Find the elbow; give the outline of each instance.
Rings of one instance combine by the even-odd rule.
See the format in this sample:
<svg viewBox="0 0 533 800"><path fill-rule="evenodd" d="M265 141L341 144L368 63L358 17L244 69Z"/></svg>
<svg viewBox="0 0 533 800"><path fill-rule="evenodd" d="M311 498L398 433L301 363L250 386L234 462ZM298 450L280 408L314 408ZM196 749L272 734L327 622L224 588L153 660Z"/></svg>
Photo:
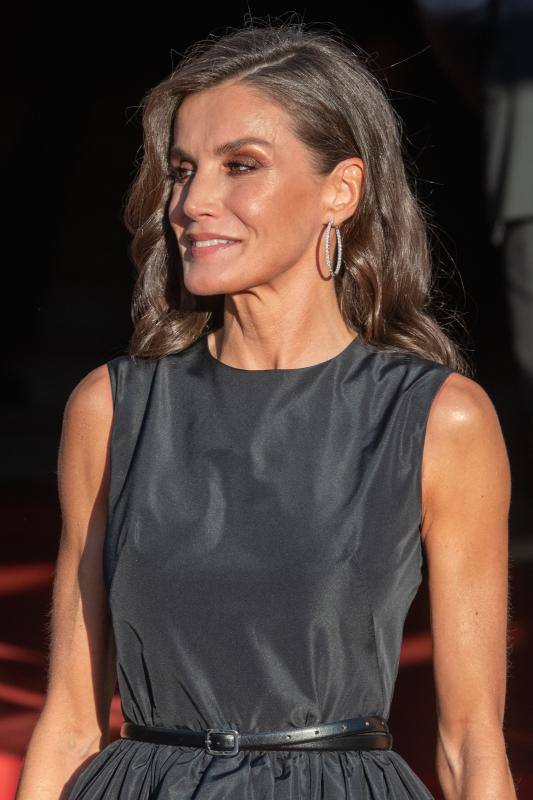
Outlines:
<svg viewBox="0 0 533 800"><path fill-rule="evenodd" d="M444 725L439 725L437 737L436 760L436 769L446 800L460 800L467 796L472 787L476 787L476 792L482 786L488 797L515 797L514 793L492 794L492 788L512 785L502 726L498 720L480 720Z"/></svg>

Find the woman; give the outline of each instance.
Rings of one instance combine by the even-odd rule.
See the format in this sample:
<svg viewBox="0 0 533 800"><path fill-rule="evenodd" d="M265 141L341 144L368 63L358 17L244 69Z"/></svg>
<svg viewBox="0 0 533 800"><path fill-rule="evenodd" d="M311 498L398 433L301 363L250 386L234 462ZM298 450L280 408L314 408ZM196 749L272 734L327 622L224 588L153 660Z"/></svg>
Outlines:
<svg viewBox="0 0 533 800"><path fill-rule="evenodd" d="M428 311L431 277L424 219L405 178L397 122L381 86L341 37L292 22L241 28L191 48L171 76L149 92L144 109L145 154L125 213L139 274L133 302L135 327L129 351L92 370L74 389L66 406L59 460L59 489L64 522L54 590L50 677L46 703L28 749L17 800L67 797L73 800L173 798L328 798L431 798L430 792L393 746L387 721L398 665L403 621L420 582L423 548L428 559L439 722L437 768L446 798L515 797L502 732L506 672L508 460L496 412L451 340ZM119 739L109 742L108 712L117 677L125 720Z"/></svg>

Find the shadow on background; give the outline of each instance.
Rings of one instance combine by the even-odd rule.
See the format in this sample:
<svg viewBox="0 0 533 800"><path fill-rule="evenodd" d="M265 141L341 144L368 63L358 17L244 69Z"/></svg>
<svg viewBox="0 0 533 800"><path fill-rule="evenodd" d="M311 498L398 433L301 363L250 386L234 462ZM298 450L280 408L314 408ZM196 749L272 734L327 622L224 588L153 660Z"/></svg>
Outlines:
<svg viewBox="0 0 533 800"><path fill-rule="evenodd" d="M129 236L120 222L126 189L133 177L141 143L141 124L134 112L144 93L169 73L188 43L231 25L239 26L250 6L235 4L230 15L218 13L206 21L178 13L173 21L166 11L149 20L125 17L111 30L106 17L75 20L33 10L11 47L10 86L4 98L3 149L7 191L3 320L8 347L4 357L1 424L4 443L2 469L4 549L0 578L3 612L0 645L0 800L12 798L24 750L43 703L46 680L46 630L60 529L56 484L56 464L63 409L70 391L87 372L125 350L131 330L129 305L134 273L127 254ZM510 761L521 798L533 797L533 731L527 712L533 702L530 678L532 609L531 458L519 398L517 365L510 344L510 327L499 248L490 243L490 226L483 197L482 120L475 102L475 82L463 95L446 73L442 60L431 46L417 10L410 2L377 2L351 16L336 15L333 21L373 56L376 71L387 83L391 98L404 123L405 145L418 195L434 216L436 259L442 262L440 286L463 316L471 338L463 342L475 360L476 379L490 395L498 412L512 463L513 497L510 519L512 622L506 732ZM390 720L395 746L438 798L442 797L434 774L435 718L427 589L425 580L408 616L399 675ZM118 696L114 698L111 718L113 739L122 719ZM325 19L322 7L297 9L309 22ZM284 7L254 5L255 16L284 13Z"/></svg>

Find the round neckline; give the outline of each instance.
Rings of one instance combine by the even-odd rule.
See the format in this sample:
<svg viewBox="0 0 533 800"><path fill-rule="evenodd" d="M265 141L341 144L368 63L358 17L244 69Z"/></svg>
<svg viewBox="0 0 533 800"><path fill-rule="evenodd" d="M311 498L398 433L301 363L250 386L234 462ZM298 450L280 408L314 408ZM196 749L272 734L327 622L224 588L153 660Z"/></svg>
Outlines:
<svg viewBox="0 0 533 800"><path fill-rule="evenodd" d="M322 368L339 360L353 348L357 347L363 338L359 332L356 337L338 353L332 357L324 361L301 367L281 368L247 369L232 366L221 361L212 354L208 345L208 335L206 334L202 337L204 354L208 361L215 367L230 371L234 373L257 375L296 374L305 373Z"/></svg>

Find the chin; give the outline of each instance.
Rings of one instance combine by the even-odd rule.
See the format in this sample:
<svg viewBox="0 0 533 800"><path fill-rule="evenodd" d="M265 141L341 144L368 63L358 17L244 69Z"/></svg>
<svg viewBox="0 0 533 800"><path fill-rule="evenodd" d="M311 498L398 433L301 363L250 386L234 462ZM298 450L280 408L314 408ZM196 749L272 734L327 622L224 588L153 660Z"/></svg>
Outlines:
<svg viewBox="0 0 533 800"><path fill-rule="evenodd" d="M215 264L207 268L202 268L202 265L194 264L185 268L184 275L184 284L188 291L194 294L201 295L232 294L247 290L263 282L257 276L255 281L248 276L243 276L242 271L236 269L228 269L217 273L217 268Z"/></svg>
<svg viewBox="0 0 533 800"><path fill-rule="evenodd" d="M213 295L224 294L237 291L242 287L234 288L236 281L226 280L222 280L216 276L196 276L196 279L190 279L190 275L188 279L184 280L184 285L190 293L197 295Z"/></svg>

